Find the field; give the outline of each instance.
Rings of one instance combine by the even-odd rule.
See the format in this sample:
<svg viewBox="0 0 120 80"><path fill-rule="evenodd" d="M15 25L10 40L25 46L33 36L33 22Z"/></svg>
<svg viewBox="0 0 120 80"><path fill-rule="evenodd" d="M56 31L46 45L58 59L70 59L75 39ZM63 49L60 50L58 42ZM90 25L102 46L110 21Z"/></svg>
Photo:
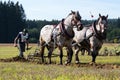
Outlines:
<svg viewBox="0 0 120 80"><path fill-rule="evenodd" d="M42 64L34 62L21 61L17 61L5 62L1 60L2 59L9 59L18 55L18 49L15 47L13 47L13 44L0 44L0 76L0 80L120 80L120 56L98 56L96 60L96 64L92 65L88 63L91 61L91 56L89 56L86 54L83 56L79 54L80 59L81 63L77 65L76 65L74 60L74 56L71 64L66 66L67 65L58 65L59 61L59 57L56 57L52 58L53 63L51 64ZM114 52L117 45L117 49L119 52L119 44L104 44L100 52L100 54L102 54L104 53L104 49L106 48L114 54ZM33 53L37 47L37 45L35 44L30 44L31 49L25 52L24 54L26 57L29 53ZM54 52L54 54L58 54L56 49ZM65 62L66 58L65 56L63 59L63 62ZM64 50L64 55L66 55L66 53ZM46 53L48 52L46 51L45 51ZM47 59L46 60L47 62Z"/></svg>

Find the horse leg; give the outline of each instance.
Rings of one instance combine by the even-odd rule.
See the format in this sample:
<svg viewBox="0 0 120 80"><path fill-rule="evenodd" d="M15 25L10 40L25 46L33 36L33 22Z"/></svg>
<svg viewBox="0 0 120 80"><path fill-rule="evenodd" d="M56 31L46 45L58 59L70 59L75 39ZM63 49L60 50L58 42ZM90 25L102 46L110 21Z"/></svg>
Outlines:
<svg viewBox="0 0 120 80"><path fill-rule="evenodd" d="M73 47L75 48L75 63L78 64L79 63L79 59L78 54L80 50L78 46Z"/></svg>
<svg viewBox="0 0 120 80"><path fill-rule="evenodd" d="M92 63L95 63L96 57L98 54L98 50L97 52L95 48L92 48L91 51L92 59Z"/></svg>
<svg viewBox="0 0 120 80"><path fill-rule="evenodd" d="M44 63L44 52L45 46L41 46L40 53L42 59L42 63Z"/></svg>
<svg viewBox="0 0 120 80"><path fill-rule="evenodd" d="M95 52L91 52L92 56L92 62L95 63L95 61L96 57Z"/></svg>
<svg viewBox="0 0 120 80"><path fill-rule="evenodd" d="M68 56L66 64L71 63L72 59L73 53L72 47L67 47L67 58Z"/></svg>
<svg viewBox="0 0 120 80"><path fill-rule="evenodd" d="M53 48L48 48L48 57L49 61L48 59L49 62L47 63L51 64L51 57L53 50Z"/></svg>
<svg viewBox="0 0 120 80"><path fill-rule="evenodd" d="M96 51L94 46L95 46L93 41L91 41L90 44L90 50L92 57L92 62L90 64L96 63L95 62L96 56L96 52L94 51Z"/></svg>
<svg viewBox="0 0 120 80"><path fill-rule="evenodd" d="M92 52L92 62L95 63L96 59L96 58L98 54L97 52Z"/></svg>
<svg viewBox="0 0 120 80"><path fill-rule="evenodd" d="M91 55L90 50L86 52L88 52L88 55Z"/></svg>
<svg viewBox="0 0 120 80"><path fill-rule="evenodd" d="M63 56L63 52L62 47L59 47L60 55L60 64L62 65L63 64L62 60Z"/></svg>
<svg viewBox="0 0 120 80"><path fill-rule="evenodd" d="M85 49L81 49L81 55L85 55Z"/></svg>

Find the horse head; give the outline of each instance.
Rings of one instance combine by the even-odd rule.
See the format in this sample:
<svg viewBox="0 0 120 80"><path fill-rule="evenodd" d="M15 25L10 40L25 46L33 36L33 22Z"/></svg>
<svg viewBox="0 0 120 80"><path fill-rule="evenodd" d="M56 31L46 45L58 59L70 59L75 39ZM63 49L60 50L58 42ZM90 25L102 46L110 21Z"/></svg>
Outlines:
<svg viewBox="0 0 120 80"><path fill-rule="evenodd" d="M108 20L107 22L108 15L106 16L101 16L101 14L99 14L99 17L95 24L96 26L96 33L103 39L107 38L106 37L106 35Z"/></svg>
<svg viewBox="0 0 120 80"><path fill-rule="evenodd" d="M67 20L69 21L69 23L71 26L76 26L77 27L77 30L81 30L83 27L81 22L81 16L80 16L79 11L71 11L71 13L68 15L68 17L66 18L66 22ZM68 19L69 19L69 20Z"/></svg>

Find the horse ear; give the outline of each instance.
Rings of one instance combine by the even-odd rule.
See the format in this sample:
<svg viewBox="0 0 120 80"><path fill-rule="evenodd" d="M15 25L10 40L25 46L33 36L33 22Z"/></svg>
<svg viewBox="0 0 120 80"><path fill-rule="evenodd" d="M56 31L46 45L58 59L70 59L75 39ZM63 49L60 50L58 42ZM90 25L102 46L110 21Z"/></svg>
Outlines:
<svg viewBox="0 0 120 80"><path fill-rule="evenodd" d="M75 12L71 10L71 13L75 14Z"/></svg>
<svg viewBox="0 0 120 80"><path fill-rule="evenodd" d="M79 15L79 11L77 11L77 15Z"/></svg>
<svg viewBox="0 0 120 80"><path fill-rule="evenodd" d="M105 17L108 18L108 15Z"/></svg>
<svg viewBox="0 0 120 80"><path fill-rule="evenodd" d="M81 17L79 13L79 11L77 11L77 15L81 20Z"/></svg>
<svg viewBox="0 0 120 80"><path fill-rule="evenodd" d="M101 14L99 12L99 17L101 17Z"/></svg>
<svg viewBox="0 0 120 80"><path fill-rule="evenodd" d="M72 9L71 12L72 13L73 13Z"/></svg>

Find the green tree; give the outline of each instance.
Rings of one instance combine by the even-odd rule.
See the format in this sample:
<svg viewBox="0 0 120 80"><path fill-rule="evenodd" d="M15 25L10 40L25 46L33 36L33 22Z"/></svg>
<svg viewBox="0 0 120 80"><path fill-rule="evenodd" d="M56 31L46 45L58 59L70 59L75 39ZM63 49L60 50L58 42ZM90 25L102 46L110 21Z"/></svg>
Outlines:
<svg viewBox="0 0 120 80"><path fill-rule="evenodd" d="M20 2L15 3L11 1L5 2L0 1L0 36L2 36L2 39L1 37L0 42L6 42L4 43L9 42L13 42L13 41L15 37L18 33L20 31L24 28L26 28L27 24L26 23L26 16L23 8L21 4L18 3Z"/></svg>
<svg viewBox="0 0 120 80"><path fill-rule="evenodd" d="M120 16L117 20L117 27L120 28Z"/></svg>

